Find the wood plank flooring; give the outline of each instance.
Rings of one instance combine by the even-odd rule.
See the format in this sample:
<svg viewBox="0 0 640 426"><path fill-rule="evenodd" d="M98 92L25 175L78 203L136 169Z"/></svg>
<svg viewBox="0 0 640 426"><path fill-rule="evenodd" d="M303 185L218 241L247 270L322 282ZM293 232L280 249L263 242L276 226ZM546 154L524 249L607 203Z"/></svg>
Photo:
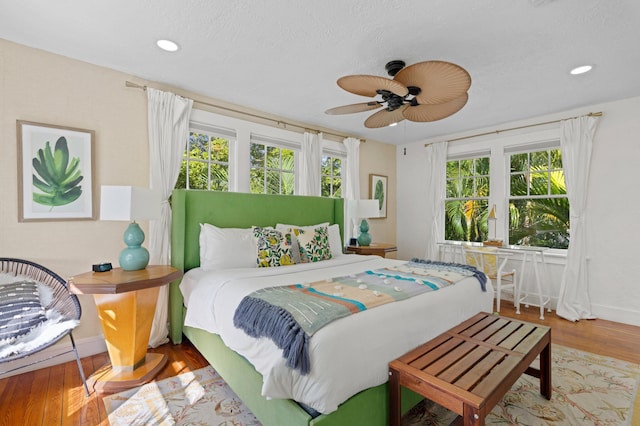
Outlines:
<svg viewBox="0 0 640 426"><path fill-rule="evenodd" d="M92 393L89 397L85 396L75 360L53 367L34 371L0 380L0 426L30 425L93 425L108 426L107 416L101 398ZM545 314L545 320L539 320L539 309L534 307L523 308L521 315L517 315L509 302L502 302L502 315L536 323L544 324L552 328L552 342L563 345L640 364L640 352L637 345L640 340L640 327L631 326L598 319L572 323L556 316L554 312ZM185 341L182 345L167 344L149 351L167 354L169 360L167 365L159 374L155 380L159 380L203 367L208 363L189 342ZM83 367L87 377L97 370L108 361L108 354L104 353L82 359Z"/></svg>
<svg viewBox="0 0 640 426"><path fill-rule="evenodd" d="M109 426L106 414L101 398L94 393L86 397L76 362L72 361L52 367L33 371L0 380L0 426L23 425L27 426L76 425L92 425ZM167 344L148 351L167 354L168 363L156 377L156 381L204 367L209 364L190 343L186 341L180 345ZM109 361L107 352L81 359L86 378Z"/></svg>

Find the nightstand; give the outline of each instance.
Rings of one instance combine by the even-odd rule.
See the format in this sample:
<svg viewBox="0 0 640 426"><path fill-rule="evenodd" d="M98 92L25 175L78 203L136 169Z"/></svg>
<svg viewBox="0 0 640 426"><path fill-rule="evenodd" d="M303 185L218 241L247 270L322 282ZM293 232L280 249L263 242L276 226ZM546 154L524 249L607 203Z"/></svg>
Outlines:
<svg viewBox="0 0 640 426"><path fill-rule="evenodd" d="M111 362L98 370L87 381L97 393L114 393L143 384L151 380L166 365L167 359L165 354L147 353L147 349L160 286L165 285L181 277L183 272L170 266L148 266L144 269L136 271L127 271L117 268L104 272L89 272L74 276L68 280L70 292L77 294L93 294Z"/></svg>
<svg viewBox="0 0 640 426"><path fill-rule="evenodd" d="M385 258L387 253L397 252L397 246L393 244L383 243L372 243L368 246L346 246L346 253L352 253L364 255L377 255Z"/></svg>

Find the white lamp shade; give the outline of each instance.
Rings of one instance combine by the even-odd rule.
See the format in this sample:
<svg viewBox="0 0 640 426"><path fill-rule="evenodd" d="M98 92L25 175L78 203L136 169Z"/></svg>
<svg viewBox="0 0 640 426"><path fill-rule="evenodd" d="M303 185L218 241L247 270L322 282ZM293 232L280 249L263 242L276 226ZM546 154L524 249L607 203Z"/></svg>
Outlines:
<svg viewBox="0 0 640 426"><path fill-rule="evenodd" d="M159 219L160 215L161 197L160 191L144 188L129 186L101 186L100 216L100 220L129 221Z"/></svg>
<svg viewBox="0 0 640 426"><path fill-rule="evenodd" d="M379 204L378 200L358 200L357 217L360 218L375 218L379 217Z"/></svg>

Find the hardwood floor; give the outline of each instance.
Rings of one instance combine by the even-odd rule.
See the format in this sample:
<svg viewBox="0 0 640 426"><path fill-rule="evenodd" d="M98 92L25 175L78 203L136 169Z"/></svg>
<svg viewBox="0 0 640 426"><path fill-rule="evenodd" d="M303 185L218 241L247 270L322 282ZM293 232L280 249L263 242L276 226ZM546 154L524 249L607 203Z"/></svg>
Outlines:
<svg viewBox="0 0 640 426"><path fill-rule="evenodd" d="M108 426L108 420L101 398L92 393L88 398L85 395L75 361L23 374L0 380L0 426L27 425L95 425ZM600 354L640 364L640 352L637 345L640 340L640 327L631 326L598 319L573 323L556 316L554 312L545 314L545 320L539 320L539 309L534 307L522 308L520 315L516 315L512 305L508 302L503 302L501 314L526 321L544 324L552 328L552 342L589 352ZM208 363L188 341L180 345L167 344L150 351L167 354L169 360L167 365L155 379L159 380L203 367ZM97 370L108 361L107 353L81 359L87 377Z"/></svg>
<svg viewBox="0 0 640 426"><path fill-rule="evenodd" d="M0 380L0 426L23 425L27 426L76 425L92 425L108 426L109 424L101 397L92 392L90 396L86 397L76 362L72 361L67 363L14 376ZM155 379L160 380L203 367L209 364L189 342L178 345L166 344L148 351L167 354L168 363ZM109 361L107 352L81 359L86 378Z"/></svg>

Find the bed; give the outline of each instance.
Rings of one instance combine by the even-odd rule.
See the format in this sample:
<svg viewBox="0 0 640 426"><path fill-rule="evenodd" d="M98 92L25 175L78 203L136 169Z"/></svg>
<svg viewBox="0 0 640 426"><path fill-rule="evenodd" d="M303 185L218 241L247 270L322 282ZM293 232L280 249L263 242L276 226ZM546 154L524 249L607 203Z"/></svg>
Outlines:
<svg viewBox="0 0 640 426"><path fill-rule="evenodd" d="M208 276L211 272L200 269L200 230L203 223L223 228L242 228L274 226L279 223L300 225L337 224L341 236L344 217L344 204L342 199L186 190L175 190L172 196L172 265L187 272L183 283L173 282L170 288L171 341L180 343L184 333L264 425L386 425L388 417L388 393L386 381L387 362L478 312L491 310L493 296L490 284L483 293L474 277L435 292L436 302L422 310L413 332L397 333L398 326L393 326L390 332L407 337L399 343L387 344L383 328L365 331L358 322L366 321L372 310L391 317L391 304L334 321L314 335L310 342L326 342L320 345L311 345L317 352L319 347L336 354L335 364L324 362L321 368L336 369L337 374L320 374L318 365L312 363L309 374L291 373L291 399L277 385L284 380L271 380L267 372L271 364L262 361L265 348L273 344L262 337L253 345L247 336L232 340L223 333L225 340L215 331L232 328L229 318L222 316L223 311L233 309L240 296L228 306L218 304L214 316L197 319L196 312L202 311L203 295L189 286L201 276ZM327 278L336 273L328 268L335 268L341 274L351 274L359 261L367 270L401 264L405 262L371 256L343 255L310 266L311 270L326 262L317 272L307 271L305 265L284 266L277 268L254 268L268 271L273 275L254 277L242 272L232 287L263 285L276 285L275 270L282 269L293 275L289 280L303 280L296 273ZM346 333L348 329L357 330L361 341L376 341L377 363L368 375L359 370L353 360L337 361L357 350L343 337L340 344L327 343L334 333ZM334 390L335 400L326 403L315 393L308 402L302 390L315 387ZM353 385L350 378L341 383L333 376L350 374L351 369L356 376L365 378L371 385ZM411 391L403 391L403 412L422 398ZM420 306L421 298L429 295L419 296L399 303ZM438 320L426 326L430 314ZM263 388L271 397L263 396ZM216 326L216 314L221 318ZM272 364L278 364L278 360L272 359Z"/></svg>

